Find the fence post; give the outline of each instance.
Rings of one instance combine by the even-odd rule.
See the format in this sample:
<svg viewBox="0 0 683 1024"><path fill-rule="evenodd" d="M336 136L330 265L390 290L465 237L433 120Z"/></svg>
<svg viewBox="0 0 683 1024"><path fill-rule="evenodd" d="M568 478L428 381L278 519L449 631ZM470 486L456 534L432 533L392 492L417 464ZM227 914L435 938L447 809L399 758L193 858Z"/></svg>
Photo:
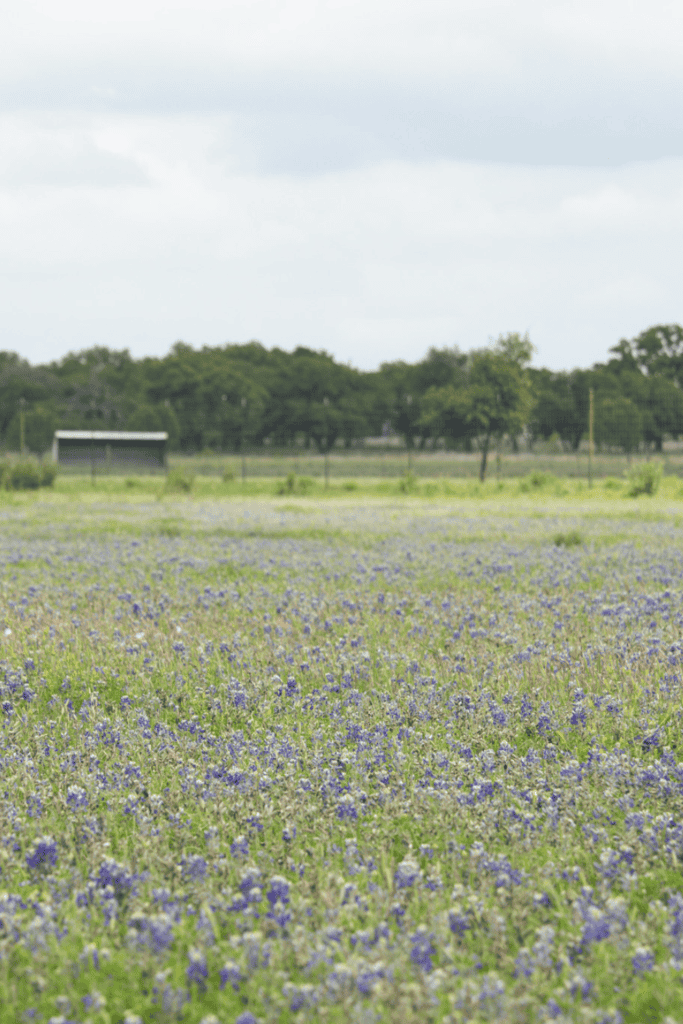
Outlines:
<svg viewBox="0 0 683 1024"><path fill-rule="evenodd" d="M589 488L593 487L593 465L594 443L594 391L592 387L589 390L589 457L588 461L589 473Z"/></svg>

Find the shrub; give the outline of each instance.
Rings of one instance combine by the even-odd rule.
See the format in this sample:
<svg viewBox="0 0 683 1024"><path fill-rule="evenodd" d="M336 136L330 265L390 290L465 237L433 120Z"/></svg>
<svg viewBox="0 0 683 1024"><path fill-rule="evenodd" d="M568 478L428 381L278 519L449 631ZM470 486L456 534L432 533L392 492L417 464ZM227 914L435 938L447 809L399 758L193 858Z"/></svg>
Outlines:
<svg viewBox="0 0 683 1024"><path fill-rule="evenodd" d="M519 484L519 490L522 494L540 490L550 485L558 482L556 478L553 474L540 470L536 470L522 479Z"/></svg>
<svg viewBox="0 0 683 1024"><path fill-rule="evenodd" d="M559 547L559 546L572 547L580 545L583 543L583 536L576 530L572 530L565 533L557 533L554 537L554 544Z"/></svg>
<svg viewBox="0 0 683 1024"><path fill-rule="evenodd" d="M662 472L661 464L654 462L647 462L632 466L627 475L628 485L628 489L627 493L629 497L636 497L643 494L652 496L657 492L661 480Z"/></svg>
<svg viewBox="0 0 683 1024"><path fill-rule="evenodd" d="M235 474L233 469L228 467L229 468L225 468L222 474L222 483L229 483L235 480Z"/></svg>
<svg viewBox="0 0 683 1024"><path fill-rule="evenodd" d="M185 473L180 469L173 469L168 472L163 490L167 493L189 493L192 489L194 481L194 476Z"/></svg>
<svg viewBox="0 0 683 1024"><path fill-rule="evenodd" d="M418 487L418 483L416 475L412 471L408 471L404 476L399 479L398 484L398 488L401 493L412 493L416 491Z"/></svg>
<svg viewBox="0 0 683 1024"><path fill-rule="evenodd" d="M49 487L53 486L57 473L57 466L53 463L44 463L41 467L40 473L41 475L40 486Z"/></svg>
<svg viewBox="0 0 683 1024"><path fill-rule="evenodd" d="M290 472L284 481L277 481L275 495L307 494L314 487L314 481L308 477L296 477L295 472Z"/></svg>
<svg viewBox="0 0 683 1024"><path fill-rule="evenodd" d="M343 481L342 488L346 491L350 492L358 490L358 485L356 481L353 480Z"/></svg>
<svg viewBox="0 0 683 1024"><path fill-rule="evenodd" d="M36 463L28 462L20 462L14 463L4 462L0 468L1 485L3 489L12 490L38 489L42 483L42 475L41 468Z"/></svg>
<svg viewBox="0 0 683 1024"><path fill-rule="evenodd" d="M33 490L42 487L52 487L57 474L57 467L51 462L41 466L33 462L23 462L13 463L6 461L0 464L0 489L7 490Z"/></svg>

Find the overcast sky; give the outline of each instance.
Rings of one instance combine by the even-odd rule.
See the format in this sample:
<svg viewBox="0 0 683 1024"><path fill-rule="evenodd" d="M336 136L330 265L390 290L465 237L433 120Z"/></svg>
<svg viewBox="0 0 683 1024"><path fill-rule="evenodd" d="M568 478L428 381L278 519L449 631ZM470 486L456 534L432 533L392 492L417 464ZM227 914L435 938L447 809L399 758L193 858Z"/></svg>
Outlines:
<svg viewBox="0 0 683 1024"><path fill-rule="evenodd" d="M502 332L528 330L537 350L535 363L559 369L600 361L621 337L632 337L652 324L683 321L683 4L658 0L444 0L192 0L118 0L107 5L76 0L5 0L0 18L0 347L39 363L96 344L162 356L179 337L195 347L258 338L266 347L308 345L366 370L390 359L419 360L431 345L476 348Z"/></svg>

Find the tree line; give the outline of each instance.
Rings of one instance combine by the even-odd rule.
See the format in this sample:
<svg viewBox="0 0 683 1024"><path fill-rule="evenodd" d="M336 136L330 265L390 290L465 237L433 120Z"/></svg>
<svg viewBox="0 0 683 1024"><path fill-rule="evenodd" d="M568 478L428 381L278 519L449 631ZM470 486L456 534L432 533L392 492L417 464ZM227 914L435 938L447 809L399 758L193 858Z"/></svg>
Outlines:
<svg viewBox="0 0 683 1024"><path fill-rule="evenodd" d="M195 349L179 340L164 357L133 358L127 349L115 350L96 346L35 367L14 352L0 352L0 445L7 450L19 450L22 420L25 449L39 454L49 448L55 429L167 430L171 449L189 452L254 450L260 446L289 447L299 444L325 453L336 446L354 447L368 437L399 435L409 449L436 447L480 452L483 479L490 450L507 437L514 446L556 438L566 451L577 450L587 431L590 389L595 397L595 439L597 446L629 453L644 449L661 452L664 438L683 435L683 328L676 324L655 326L610 348L608 361L585 369L558 372L530 367L533 348L527 335L509 332L483 348L465 353L456 348L431 348L419 362L390 361L367 373L338 362L326 352L299 347L290 353L255 342Z"/></svg>

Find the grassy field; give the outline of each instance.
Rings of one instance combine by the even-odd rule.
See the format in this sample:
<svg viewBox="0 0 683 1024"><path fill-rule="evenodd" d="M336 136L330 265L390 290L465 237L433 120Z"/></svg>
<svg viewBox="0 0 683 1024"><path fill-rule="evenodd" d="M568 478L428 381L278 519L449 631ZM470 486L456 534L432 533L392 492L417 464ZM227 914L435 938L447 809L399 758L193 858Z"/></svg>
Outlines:
<svg viewBox="0 0 683 1024"><path fill-rule="evenodd" d="M575 501L603 502L621 498L631 501L631 487L626 470L614 475L603 475L609 464L603 463L591 482L584 478L559 475L536 466L524 475L499 476L492 473L482 485L476 476L425 475L395 466L396 474L330 476L328 483L320 476L308 476L291 472L282 475L249 473L245 478L234 474L228 462L219 473L217 464L214 471L197 458L171 465L169 474L99 475L92 477L83 473L59 473L52 488L41 489L39 501L70 502L99 502L107 495L116 495L118 501L130 503L186 497L192 499L277 497L338 499L347 496L355 500L399 496L439 500L475 499L484 501L530 499L534 502ZM659 485L655 503L683 500L683 479L674 474L664 474ZM31 492L0 491L0 502L31 503L37 499ZM633 465L632 471L647 470L650 465L641 461ZM652 504L653 496L644 496L647 504ZM664 464L655 464L660 472Z"/></svg>
<svg viewBox="0 0 683 1024"><path fill-rule="evenodd" d="M480 456L477 452L414 451L410 456L405 449L377 449L370 446L362 449L334 450L327 459L330 480L337 483L350 480L394 481L411 471L419 478L426 480L475 480L479 473ZM284 478L290 473L322 482L325 475L325 457L312 451L271 451L263 448L247 453L243 461L239 455L204 454L188 455L173 452L169 456L169 466L184 473L201 477L223 477L226 473L235 479L250 478L263 479ZM539 450L517 452L505 451L497 464L495 451L490 455L487 474L494 479L518 478L537 473L550 474L557 477L588 481L589 466L587 450L572 454L544 451L538 446ZM593 458L593 471L596 480L612 477L623 478L633 463L642 461L642 455L630 459L620 454L598 453ZM669 442L664 453L655 460L661 463L664 475L683 477L683 451L678 443ZM79 467L62 467L63 475L87 475L90 471L87 460Z"/></svg>
<svg viewBox="0 0 683 1024"><path fill-rule="evenodd" d="M187 494L165 490L161 478L58 479L53 491L0 493L0 698L2 782L0 862L0 1020L66 1024L370 1022L550 1021L615 1022L683 1021L683 765L681 755L683 516L680 480L665 479L656 497L628 498L621 479L595 485L547 477L499 482L362 480L356 490L316 487L277 494L273 478L240 482L198 477Z"/></svg>

